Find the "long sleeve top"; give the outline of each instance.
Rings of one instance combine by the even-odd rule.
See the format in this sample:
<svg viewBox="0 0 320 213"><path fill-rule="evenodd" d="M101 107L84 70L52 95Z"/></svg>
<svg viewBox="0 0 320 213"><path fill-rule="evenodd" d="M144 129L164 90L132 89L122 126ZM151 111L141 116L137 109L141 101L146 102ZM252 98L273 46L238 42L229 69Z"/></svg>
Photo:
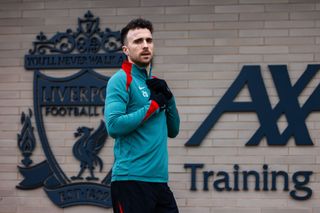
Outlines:
<svg viewBox="0 0 320 213"><path fill-rule="evenodd" d="M114 151L115 160L112 172L112 181L123 180L134 180L150 182L168 182L168 162L167 137L175 138L178 135L180 123L179 115L176 106L174 97L170 99L166 110L160 110L156 102L150 99L150 91L145 83L148 78L146 69L137 66L126 61L123 63L122 68L113 75L108 82L105 109L105 118L108 134L115 138Z"/></svg>

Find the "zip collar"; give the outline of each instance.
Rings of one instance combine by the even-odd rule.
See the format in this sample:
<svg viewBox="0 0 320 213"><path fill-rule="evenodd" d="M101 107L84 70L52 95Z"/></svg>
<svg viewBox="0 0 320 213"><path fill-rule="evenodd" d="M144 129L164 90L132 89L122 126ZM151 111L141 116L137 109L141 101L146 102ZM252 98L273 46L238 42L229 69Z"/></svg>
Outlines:
<svg viewBox="0 0 320 213"><path fill-rule="evenodd" d="M145 80L150 79L152 75L152 65L151 63L149 67L150 67L149 75L148 77L148 73L146 69L147 68L137 66L137 65L132 63L127 60L125 60L122 64L121 68L127 73L131 73L130 74L144 79Z"/></svg>

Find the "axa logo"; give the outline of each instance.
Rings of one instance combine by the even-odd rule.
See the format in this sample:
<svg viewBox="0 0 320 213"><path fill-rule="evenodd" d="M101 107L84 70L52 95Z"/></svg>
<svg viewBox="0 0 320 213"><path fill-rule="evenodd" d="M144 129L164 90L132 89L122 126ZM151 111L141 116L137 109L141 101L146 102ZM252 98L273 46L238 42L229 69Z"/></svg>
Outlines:
<svg viewBox="0 0 320 213"><path fill-rule="evenodd" d="M257 114L260 126L246 144L246 146L251 146L258 145L263 137L266 138L268 145L286 145L292 136L295 140L296 145L313 145L313 143L306 125L306 119L311 112L320 111L320 83L301 107L298 99L301 94L320 69L320 64L310 64L293 86L291 83L288 70L286 65L269 65L269 69L280 101L272 108L262 76L260 66L252 65L245 65L238 76L224 95L193 135L184 146L199 146L208 133L216 124L223 113L232 112L253 112ZM235 101L236 97L245 86L247 86L252 101L245 101L241 102ZM277 122L282 115L286 117L288 124L283 133L278 129Z"/></svg>

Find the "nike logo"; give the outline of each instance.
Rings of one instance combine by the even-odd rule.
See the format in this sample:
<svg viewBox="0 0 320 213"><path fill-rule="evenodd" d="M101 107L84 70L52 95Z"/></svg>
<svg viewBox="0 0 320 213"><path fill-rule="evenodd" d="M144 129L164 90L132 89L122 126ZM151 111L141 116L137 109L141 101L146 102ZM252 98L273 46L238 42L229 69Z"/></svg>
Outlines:
<svg viewBox="0 0 320 213"><path fill-rule="evenodd" d="M140 91L141 90L145 88L146 87L143 87L139 86Z"/></svg>

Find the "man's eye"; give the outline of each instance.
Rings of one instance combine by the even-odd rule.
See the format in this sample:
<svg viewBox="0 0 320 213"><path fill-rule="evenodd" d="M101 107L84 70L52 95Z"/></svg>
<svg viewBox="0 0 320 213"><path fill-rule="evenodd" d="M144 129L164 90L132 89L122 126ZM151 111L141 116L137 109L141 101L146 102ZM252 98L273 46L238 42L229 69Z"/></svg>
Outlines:
<svg viewBox="0 0 320 213"><path fill-rule="evenodd" d="M139 44L143 42L143 39L138 39L134 41L134 43Z"/></svg>
<svg viewBox="0 0 320 213"><path fill-rule="evenodd" d="M152 43L153 41L153 39L151 38L149 38L147 39L146 40L147 43Z"/></svg>

